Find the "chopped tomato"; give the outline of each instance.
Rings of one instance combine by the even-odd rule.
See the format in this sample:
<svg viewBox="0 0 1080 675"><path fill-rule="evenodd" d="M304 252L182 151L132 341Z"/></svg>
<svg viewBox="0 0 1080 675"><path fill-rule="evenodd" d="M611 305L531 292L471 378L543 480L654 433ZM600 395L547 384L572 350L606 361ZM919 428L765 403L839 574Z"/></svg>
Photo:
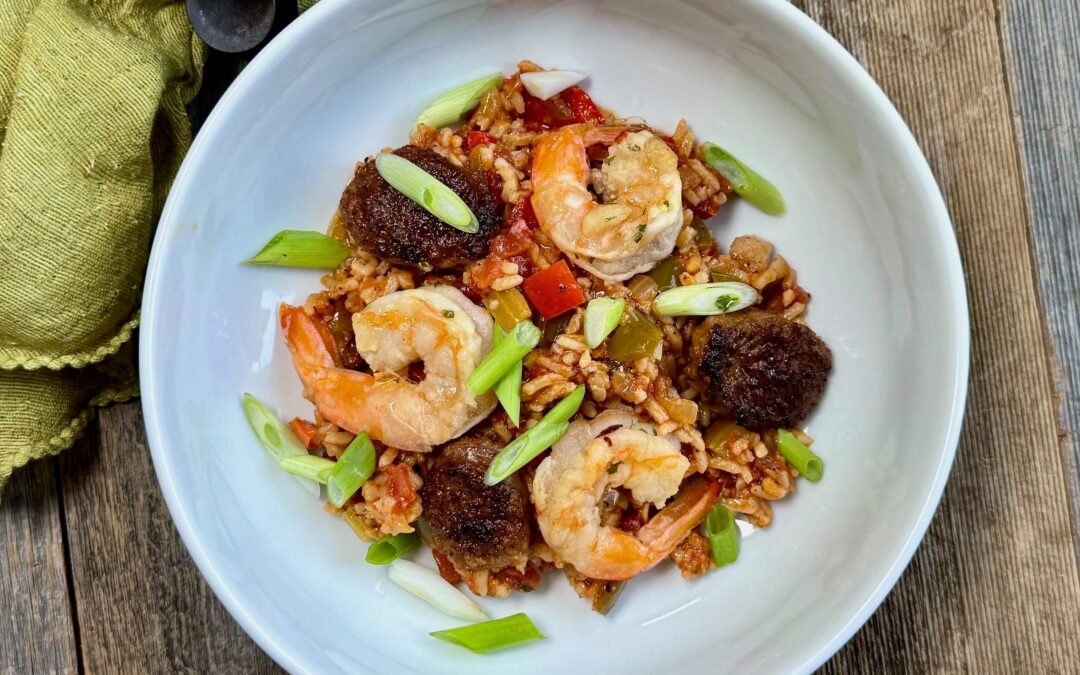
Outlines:
<svg viewBox="0 0 1080 675"><path fill-rule="evenodd" d="M314 438L316 427L312 422L296 417L289 424L292 431L306 448L308 451L317 449Z"/></svg>
<svg viewBox="0 0 1080 675"><path fill-rule="evenodd" d="M512 226L519 222L523 222L530 230L535 230L539 229L539 224L529 198L526 198L521 200L513 206L507 219Z"/></svg>
<svg viewBox="0 0 1080 675"><path fill-rule="evenodd" d="M559 94L569 107L575 120L580 123L593 122L600 124L606 123L604 115L584 90L577 86L572 86Z"/></svg>
<svg viewBox="0 0 1080 675"><path fill-rule="evenodd" d="M407 378L410 382L419 383L423 381L426 377L426 373L423 362L415 362L408 367L407 372Z"/></svg>
<svg viewBox="0 0 1080 675"><path fill-rule="evenodd" d="M565 260L559 262L529 277L522 285L525 294L544 319L550 319L584 303L586 298Z"/></svg>
<svg viewBox="0 0 1080 675"><path fill-rule="evenodd" d="M540 571L528 564L523 572L518 571L516 568L510 567L504 569L496 573L496 577L511 586L516 590L522 592L530 592L536 589L539 585L541 581Z"/></svg>
<svg viewBox="0 0 1080 675"><path fill-rule="evenodd" d="M527 124L546 128L550 126L550 118L544 105L543 101L524 92L522 94L525 105L524 118Z"/></svg>
<svg viewBox="0 0 1080 675"><path fill-rule="evenodd" d="M620 520L619 529L632 533L635 533L643 527L644 523L644 519L642 515L639 511L630 511L623 514Z"/></svg>
<svg viewBox="0 0 1080 675"><path fill-rule="evenodd" d="M445 580L453 584L460 582L462 578L448 557L432 549L432 553L437 565L439 573Z"/></svg>
<svg viewBox="0 0 1080 675"><path fill-rule="evenodd" d="M393 464L381 470L389 476L387 483L389 496L397 501L399 508L403 510L416 501L417 493L410 480L411 468L398 464Z"/></svg>
<svg viewBox="0 0 1080 675"><path fill-rule="evenodd" d="M525 107L524 117L527 128L534 130L545 130L579 122L573 111L561 95L557 95L545 101L532 96L526 91L522 91Z"/></svg>
<svg viewBox="0 0 1080 675"><path fill-rule="evenodd" d="M716 215L719 210L719 203L714 199L701 200L697 205L687 203L693 214L702 220L706 220Z"/></svg>
<svg viewBox="0 0 1080 675"><path fill-rule="evenodd" d="M497 140L494 135L481 131L474 130L468 132L466 140L468 150L470 150L481 145L490 144L495 144Z"/></svg>

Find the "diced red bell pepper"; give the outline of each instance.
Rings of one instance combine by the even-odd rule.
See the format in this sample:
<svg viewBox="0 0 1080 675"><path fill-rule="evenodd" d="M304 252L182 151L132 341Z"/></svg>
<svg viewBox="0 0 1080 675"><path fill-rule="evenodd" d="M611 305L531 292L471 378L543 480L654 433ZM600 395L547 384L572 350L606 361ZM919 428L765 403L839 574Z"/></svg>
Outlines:
<svg viewBox="0 0 1080 675"><path fill-rule="evenodd" d="M462 578L448 557L432 549L432 553L437 565L439 573L445 580L453 584L460 582Z"/></svg>
<svg viewBox="0 0 1080 675"><path fill-rule="evenodd" d="M317 449L314 440L316 428L312 422L297 417L290 421L289 426L293 432L308 451Z"/></svg>
<svg viewBox="0 0 1080 675"><path fill-rule="evenodd" d="M577 86L573 86L563 91L560 95L570 108L576 121L582 123L591 121L600 124L604 124L606 120L599 108L584 90Z"/></svg>
<svg viewBox="0 0 1080 675"><path fill-rule="evenodd" d="M585 303L585 296L564 259L555 264L534 274L524 281L522 288L531 303L545 320L558 316L571 309Z"/></svg>
<svg viewBox="0 0 1080 675"><path fill-rule="evenodd" d="M481 131L474 130L468 132L466 137L467 149L470 150L481 145L490 144L495 144L497 140L494 135Z"/></svg>

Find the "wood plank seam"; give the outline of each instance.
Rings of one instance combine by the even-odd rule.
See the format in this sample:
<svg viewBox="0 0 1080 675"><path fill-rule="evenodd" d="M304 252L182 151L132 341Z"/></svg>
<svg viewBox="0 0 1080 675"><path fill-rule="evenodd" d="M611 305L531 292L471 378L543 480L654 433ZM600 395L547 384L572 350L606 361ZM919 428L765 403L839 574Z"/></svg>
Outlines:
<svg viewBox="0 0 1080 675"><path fill-rule="evenodd" d="M85 672L83 656L83 644L81 635L76 591L72 565L71 547L65 505L59 458L54 456L47 459L53 466L53 470L55 486L55 494L58 504L65 575L67 583L68 605L70 609L72 632L75 648L76 671L81 675Z"/></svg>
<svg viewBox="0 0 1080 675"><path fill-rule="evenodd" d="M1080 280L1064 283L1063 297L1053 298L1055 273L1076 274L1080 268L1057 265L1046 248L1057 249L1061 243L1059 237L1045 237L1041 240L1036 234L1040 221L1035 190L1038 186L1038 176L1028 175L1049 158L1028 156L1028 143L1040 129L1080 130L1080 124L1041 119L1040 123L1053 122L1047 126L1035 125L1035 131L1031 136L1026 132L1031 120L1024 119L1024 98L1019 90L1024 63L1022 57L1009 58L1008 41L1012 32L1008 27L1008 9L1048 12L1044 24L1048 26L1066 26L1065 35L1070 35L1069 26L1080 32L1080 12L1072 22L1061 18L1063 4L1061 0L1023 5L1005 0L994 0L1001 43L1004 77L1017 140L1016 151L1021 157L1022 176L1028 197L1031 267L1035 272L1039 290L1040 313L1044 320L1045 334L1053 360L1050 386L1055 395L1059 449L1066 471L1062 477L1069 497L1070 518L1073 525L1074 554L1080 566L1080 438L1075 427L1080 421L1080 372L1073 372L1071 382L1068 364L1080 371L1080 340L1068 333L1079 325L1075 322L1065 322L1056 335L1051 327L1050 317L1059 310L1053 302L1080 304L1080 295L1069 297L1069 285L1080 294ZM1080 77L1074 77L1073 94L1075 109L1080 110ZM1037 35L1031 36L1025 56L1037 55L1039 46ZM1065 221L1064 226L1080 227L1080 223ZM1049 76L1052 64L1048 63L1043 75ZM1074 349L1073 358L1068 359L1070 346ZM1050 258L1051 264L1047 266L1041 258ZM1073 175L1080 174L1080 170L1073 168ZM1074 148L1080 148L1080 143L1073 142ZM1065 257L1069 256L1066 243ZM1037 271L1046 269L1041 276Z"/></svg>

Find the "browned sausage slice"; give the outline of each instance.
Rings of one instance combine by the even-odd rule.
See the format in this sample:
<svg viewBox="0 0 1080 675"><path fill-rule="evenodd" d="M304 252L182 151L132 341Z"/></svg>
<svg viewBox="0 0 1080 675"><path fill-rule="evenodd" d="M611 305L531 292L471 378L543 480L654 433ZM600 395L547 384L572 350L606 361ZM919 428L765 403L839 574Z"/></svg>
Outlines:
<svg viewBox="0 0 1080 675"><path fill-rule="evenodd" d="M488 254L492 238L496 235L502 223L500 202L461 169L430 149L409 145L398 149L394 153L412 162L445 184L466 202L477 218L480 230L473 234L463 232L443 222L388 184L377 171L373 160L359 164L351 181L343 192L339 206L346 228L362 248L396 264L425 268L443 268L454 267L483 258Z"/></svg>
<svg viewBox="0 0 1080 675"><path fill-rule="evenodd" d="M761 310L752 310L711 317L694 330L691 346L691 371L702 383L702 399L718 412L733 417L738 424L753 428L774 428L795 426L812 411L823 393L832 364L831 351L809 327Z"/></svg>
<svg viewBox="0 0 1080 675"><path fill-rule="evenodd" d="M498 444L485 438L466 436L443 447L426 473L421 495L424 506L423 513L431 526L435 550L451 558L461 570L497 570L524 565L528 558L531 535L528 494L525 486L517 474L494 486L487 486L483 481L483 476L491 461L501 448Z"/></svg>

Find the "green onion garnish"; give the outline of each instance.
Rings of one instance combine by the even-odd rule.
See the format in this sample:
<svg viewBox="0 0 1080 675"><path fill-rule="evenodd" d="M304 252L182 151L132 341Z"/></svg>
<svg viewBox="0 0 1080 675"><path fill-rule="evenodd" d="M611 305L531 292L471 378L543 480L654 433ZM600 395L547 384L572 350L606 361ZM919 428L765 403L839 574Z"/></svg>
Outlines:
<svg viewBox="0 0 1080 675"><path fill-rule="evenodd" d="M315 231L283 230L272 237L259 253L243 263L247 265L263 265L321 269L336 269L350 254L349 249L337 240Z"/></svg>
<svg viewBox="0 0 1080 675"><path fill-rule="evenodd" d="M324 458L306 454L286 457L279 461L279 466L288 473L321 483L326 484L329 476L335 465L334 461Z"/></svg>
<svg viewBox="0 0 1080 675"><path fill-rule="evenodd" d="M382 538L370 545L365 558L367 563L378 565L387 565L407 553L418 547L420 540L420 535L416 532L399 534Z"/></svg>
<svg viewBox="0 0 1080 675"><path fill-rule="evenodd" d="M565 434L569 426L568 421L580 408L585 392L585 385L579 385L574 391L559 402L535 425L502 449L494 458L485 473L484 482L488 485L494 485L507 478L556 442Z"/></svg>
<svg viewBox="0 0 1080 675"><path fill-rule="evenodd" d="M503 618L451 629L433 632L429 635L466 648L476 653L486 653L532 641L546 638L523 612Z"/></svg>
<svg viewBox="0 0 1080 675"><path fill-rule="evenodd" d="M290 456L307 456L308 452L288 427L275 415L250 394L245 393L243 397L243 406L246 417L251 427L264 449L277 461ZM319 485L310 481L298 478L298 482L315 495L319 495Z"/></svg>
<svg viewBox="0 0 1080 675"><path fill-rule="evenodd" d="M739 311L752 305L759 299L755 288L740 282L714 282L673 288L658 295L653 302L653 308L656 313L668 316L708 316Z"/></svg>
<svg viewBox="0 0 1080 675"><path fill-rule="evenodd" d="M599 346L616 327L625 309L626 304L624 300L605 297L598 297L590 301L586 308L584 316L584 334L587 345L592 348Z"/></svg>
<svg viewBox="0 0 1080 675"><path fill-rule="evenodd" d="M489 390L519 361L539 343L541 332L531 321L520 321L509 334L495 345L492 350L477 366L467 379L467 385L474 394L481 395Z"/></svg>
<svg viewBox="0 0 1080 675"><path fill-rule="evenodd" d="M330 501L334 506L340 508L373 473L375 468L375 449L366 432L361 432L353 440L338 459L328 477L327 483L327 494Z"/></svg>
<svg viewBox="0 0 1080 675"><path fill-rule="evenodd" d="M510 476L542 452L552 446L565 434L569 427L568 422L545 424L541 421L503 448L493 460L485 474L484 482L488 485L495 485Z"/></svg>
<svg viewBox="0 0 1080 675"><path fill-rule="evenodd" d="M789 431L785 429L777 429L777 441L779 453L805 477L812 482L817 482L822 479L824 470L823 461L811 450Z"/></svg>
<svg viewBox="0 0 1080 675"><path fill-rule="evenodd" d="M503 81L503 74L499 72L482 77L464 84L440 95L421 112L416 121L417 125L422 124L438 129L459 121L471 110L477 106L485 93L492 88L497 86Z"/></svg>
<svg viewBox="0 0 1080 675"><path fill-rule="evenodd" d="M580 385L547 412L538 424L545 422L557 423L568 422L578 411L583 401L585 393L585 385Z"/></svg>
<svg viewBox="0 0 1080 675"><path fill-rule="evenodd" d="M712 507L704 522L704 533L709 542L712 558L717 567L721 567L731 563L737 559L739 551L739 541L738 530L732 513L726 506L718 503Z"/></svg>
<svg viewBox="0 0 1080 675"><path fill-rule="evenodd" d="M391 562L387 574L389 579L408 592L425 601L446 614L469 621L483 621L488 618L480 606L434 571L407 560L398 559Z"/></svg>
<svg viewBox="0 0 1080 675"><path fill-rule="evenodd" d="M494 391L501 405L506 412L512 424L516 427L520 424L521 392L523 364L519 358L499 380L494 387ZM495 338L496 344L502 341L508 334L496 322L495 327Z"/></svg>
<svg viewBox="0 0 1080 675"><path fill-rule="evenodd" d="M786 210L786 204L780 192L774 185L751 169L725 150L711 143L704 143L703 150L706 162L728 180L737 194L767 214L777 216L784 214Z"/></svg>
<svg viewBox="0 0 1080 675"><path fill-rule="evenodd" d="M468 205L452 190L433 176L409 160L391 153L380 153L375 160L376 168L383 179L395 189L442 221L455 228L467 233L476 233L479 229L478 221Z"/></svg>

